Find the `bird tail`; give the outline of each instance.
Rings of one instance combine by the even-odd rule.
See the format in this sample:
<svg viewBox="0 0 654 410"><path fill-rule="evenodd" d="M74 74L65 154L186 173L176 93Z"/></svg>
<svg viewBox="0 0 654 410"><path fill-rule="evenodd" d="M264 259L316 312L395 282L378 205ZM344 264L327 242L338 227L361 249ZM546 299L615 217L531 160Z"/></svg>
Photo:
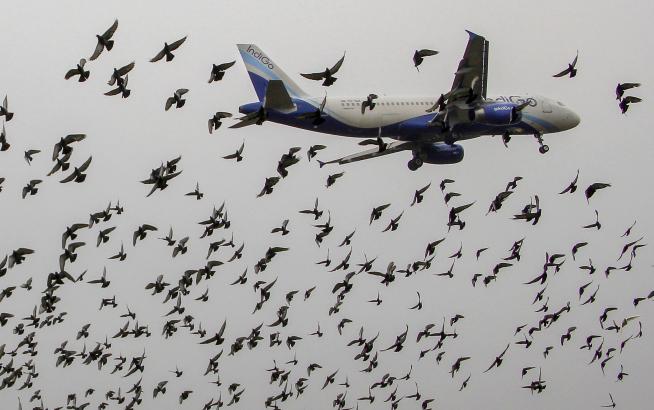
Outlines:
<svg viewBox="0 0 654 410"><path fill-rule="evenodd" d="M277 65L259 48L253 44L237 44L238 48L249 75L256 93L259 100L263 102L266 92L268 82L272 80L280 80L284 85L288 94L292 97L302 98L308 95Z"/></svg>
<svg viewBox="0 0 654 410"><path fill-rule="evenodd" d="M107 41L106 45L106 49L109 51L111 51L113 47L114 43L114 41L112 40L108 40L110 41Z"/></svg>

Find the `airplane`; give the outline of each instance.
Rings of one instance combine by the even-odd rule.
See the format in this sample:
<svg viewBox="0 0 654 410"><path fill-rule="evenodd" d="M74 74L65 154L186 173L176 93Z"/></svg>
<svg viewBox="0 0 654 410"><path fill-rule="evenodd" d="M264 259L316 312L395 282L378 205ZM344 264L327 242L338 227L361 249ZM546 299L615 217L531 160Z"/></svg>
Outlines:
<svg viewBox="0 0 654 410"><path fill-rule="evenodd" d="M457 142L487 135L501 135L506 146L512 135L533 135L539 144L542 155L550 149L543 141L542 134L566 131L578 125L581 119L575 112L559 101L539 96L505 95L493 98L486 97L488 70L489 43L483 36L467 31L469 35L468 43L455 75L450 91L439 96L394 97L371 94L366 97L317 97L306 94L270 57L254 44L237 44L238 48L259 101L241 105L238 110L243 116L231 128L238 128L268 121L322 133L366 139L359 145L376 145L376 148L319 164L344 164L403 151L411 151L412 158L407 165L413 172L425 164L451 164L461 162L465 151ZM382 139L387 137L397 141L387 143Z"/></svg>

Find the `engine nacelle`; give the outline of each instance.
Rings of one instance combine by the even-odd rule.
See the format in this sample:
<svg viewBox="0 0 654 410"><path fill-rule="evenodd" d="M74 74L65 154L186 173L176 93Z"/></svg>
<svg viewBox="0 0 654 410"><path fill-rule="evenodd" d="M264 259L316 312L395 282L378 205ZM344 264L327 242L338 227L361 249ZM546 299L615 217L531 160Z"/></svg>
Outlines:
<svg viewBox="0 0 654 410"><path fill-rule="evenodd" d="M453 164L462 161L464 156L464 150L462 146L457 144L447 145L449 144L424 144L421 148L417 156L419 158L425 163L436 164Z"/></svg>
<svg viewBox="0 0 654 410"><path fill-rule="evenodd" d="M520 113L517 109L515 104L507 103L490 103L474 110L469 111L469 120L476 122L489 125L509 125L518 122L520 119Z"/></svg>

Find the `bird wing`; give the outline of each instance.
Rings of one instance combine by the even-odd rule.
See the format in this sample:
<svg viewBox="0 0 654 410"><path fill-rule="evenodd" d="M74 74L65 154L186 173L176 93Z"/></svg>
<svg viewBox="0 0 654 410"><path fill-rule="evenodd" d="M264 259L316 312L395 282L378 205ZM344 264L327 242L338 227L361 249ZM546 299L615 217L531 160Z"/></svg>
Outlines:
<svg viewBox="0 0 654 410"><path fill-rule="evenodd" d="M329 70L331 74L335 74L341 67L344 61L345 56L345 52L342 57L336 63L333 67Z"/></svg>
<svg viewBox="0 0 654 410"><path fill-rule="evenodd" d="M118 76L122 76L125 75L131 71L134 67L135 66L135 62L134 61L124 66L117 70L116 69L116 73Z"/></svg>
<svg viewBox="0 0 654 410"><path fill-rule="evenodd" d="M187 36L184 37L170 44L169 45L169 50L171 51L175 50L184 43L187 37Z"/></svg>
<svg viewBox="0 0 654 410"><path fill-rule="evenodd" d="M231 62L223 63L218 65L217 68L218 70L223 71L231 67L235 64L235 61L233 61Z"/></svg>
<svg viewBox="0 0 654 410"><path fill-rule="evenodd" d="M164 57L165 53L165 50L163 49L157 53L151 60L150 58L150 62L156 62L160 60Z"/></svg>
<svg viewBox="0 0 654 410"><path fill-rule="evenodd" d="M558 78L565 76L571 72L570 68L569 67L557 74L553 75L553 77Z"/></svg>
<svg viewBox="0 0 654 410"><path fill-rule="evenodd" d="M323 79L324 78L324 74L323 72L319 72L317 73L300 73L300 75L308 79L318 81Z"/></svg>
<svg viewBox="0 0 654 410"><path fill-rule="evenodd" d="M77 169L81 172L84 172L89 166L92 160L92 156L91 156Z"/></svg>
<svg viewBox="0 0 654 410"><path fill-rule="evenodd" d="M422 57L432 56L438 54L439 52L434 50L428 49L422 49L418 51L419 56Z"/></svg>
<svg viewBox="0 0 654 410"><path fill-rule="evenodd" d="M96 47L93 53L89 58L89 60L93 61L93 60L97 59L103 50L104 48L104 46L98 39Z"/></svg>
<svg viewBox="0 0 654 410"><path fill-rule="evenodd" d="M118 20L116 19L112 25L100 36L107 40L111 38L115 32L118 26Z"/></svg>

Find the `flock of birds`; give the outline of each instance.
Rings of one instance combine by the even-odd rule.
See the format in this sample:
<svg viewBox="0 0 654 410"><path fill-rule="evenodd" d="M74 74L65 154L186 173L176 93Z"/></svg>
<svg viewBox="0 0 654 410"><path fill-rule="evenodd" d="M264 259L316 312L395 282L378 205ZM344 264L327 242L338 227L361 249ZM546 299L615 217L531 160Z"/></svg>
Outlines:
<svg viewBox="0 0 654 410"><path fill-rule="evenodd" d="M384 304L380 292L400 282L427 275L445 281L466 275L471 287L490 287L501 280L512 280L505 272L519 265L526 237L516 239L504 258L489 262L473 275L455 269L465 253L471 252L481 264L488 247L472 250L460 248L446 259L449 270L436 273L434 266L448 236L424 243L424 254L412 260L397 261L380 258L353 260L356 232L366 227L352 227L335 242L330 236L335 230L330 210L321 208L318 197L310 208L296 210L315 227L315 245L325 249L326 257L315 263L335 278L330 288L314 286L306 289L282 288L269 272L278 256L291 251L290 247L271 245L251 266L245 257L246 244L237 240L225 203L213 209L207 218L199 222L202 232L197 240L188 235L176 235L172 227L158 227L145 222L132 231L130 247L115 237L116 221L127 211L120 202L68 223L61 236L58 270L48 274L44 283L36 285L30 277L21 284L7 285L18 277L14 272L38 257L38 251L23 246L9 251L0 261L0 325L4 335L0 349L0 390L16 389L19 410L29 402L32 409L149 408L173 389L181 406L201 387L183 385L185 372L200 372L216 386L215 395L200 408L206 410L236 405L255 388L248 388L247 380L235 381L220 373L222 361L248 359L246 352L267 344L273 355L293 356L289 361L270 358L270 366L264 372L275 392L258 405L279 410L311 389L331 390L333 408L433 408L438 397L423 392L426 381L413 379L412 368L428 361L444 368L462 391L479 375L465 370L470 359L488 362L483 373L496 372L514 351L538 346L540 334L557 330L556 323L566 323L558 345L546 345L535 360L521 369L520 379L529 378L521 387L533 393L542 393L549 385L542 364L555 349L587 350L589 363L619 382L630 375L620 362L623 354L644 335L641 317L605 305L593 333L582 334L570 317L571 312L599 302L598 293L609 276L634 269L640 249L646 246L644 235L635 239L636 221L626 229L616 266L596 267L589 255L585 265L574 266L590 242L570 243L569 251L545 251L543 266L523 285L533 291L538 318L530 323L520 323L494 358L450 357L448 349L466 335L458 333L456 325L465 320L464 311L417 329L408 325L397 335L370 329L345 315L355 287L377 296L361 303ZM96 267L78 267L76 261L93 240L98 248L113 245L119 249L108 257L116 267L138 251L139 242L157 240L172 258L183 258L191 246L207 248L206 257L176 277L159 274L143 288L146 296L162 299L164 323L161 329L154 329L121 301L119 290L112 289L112 269L87 277ZM113 344L123 339L168 340L181 332L188 332L199 344L213 347L204 369L174 367L174 378L162 377L153 384L142 383L150 359L147 346L140 355L124 356ZM257 295L252 314L272 312L274 320L262 320L245 335L233 334L228 318L216 327L198 322L191 309L204 310L217 279L232 270L242 271L223 285ZM94 287L117 292L100 298L99 309L113 309L125 324L113 331L99 324L86 323L51 351L42 351L39 335L74 318L61 308L64 288L87 293ZM57 367L94 366L101 372L130 377L131 388L92 386L66 394L66 400L52 405L42 394L37 365L40 360L51 360ZM327 333L341 341L370 383L364 386L350 384L351 374L293 353L300 343L319 343ZM60 183L84 183L93 157L74 159L75 146L84 142L86 134L71 134L61 138L53 147L53 167L46 177L67 172ZM449 216L443 223L447 230L466 228L465 214L477 201L461 201L464 195L451 189L457 182L446 178L438 184ZM435 190L430 183L416 190L408 208L389 216L390 202L373 207L367 220L369 227L386 217L384 232L397 231L404 215L419 206ZM306 321L299 304L306 303L316 291L331 295L334 303L324 310L329 316L310 333L293 332L292 321ZM548 288L562 268L585 275L577 291L578 299L551 307ZM181 157L175 157L152 169L142 183L151 186L147 196L168 188L181 173ZM289 176L289 168L301 162L303 147L292 147L278 160L277 175L266 179L258 197L272 194L277 183ZM25 314L2 310L2 302L18 293L39 291L39 304ZM384 370L383 362L412 344L420 352L403 375ZM129 97L128 76L135 62L113 70L107 94ZM537 226L544 214L537 194L511 217ZM487 215L500 212L509 198L516 193L523 177L517 176L490 201ZM97 46L89 59L93 61L114 47L113 36L118 27L118 21L97 37ZM345 55L331 69L302 76L332 85ZM185 37L164 46L150 61L173 60L175 51L184 44ZM616 91L623 112L639 98L622 95L640 84L624 83ZM83 82L91 78L84 59L64 76ZM292 234L293 223L289 217L269 233L277 240ZM165 109L183 107L186 89L179 89L165 102ZM611 184L596 181L585 186L584 197L588 201ZM213 65L209 82L219 81L234 62ZM42 179L32 179L23 187L22 198L37 195ZM407 315L428 308L419 288L415 300L407 309ZM217 130L230 113L218 112L208 121L209 133ZM574 195L580 182L578 173L558 195ZM426 49L415 51L414 64L417 70L425 58L438 52ZM654 291L633 297L634 308L654 298ZM201 201L205 197L198 183L192 191L180 194ZM309 162L326 146L314 144L305 151ZM14 117L5 98L0 113L8 123ZM584 231L602 229L597 209L594 222L583 226ZM238 162L243 159L244 143L235 153L222 157ZM329 174L325 186L330 189L344 173ZM40 150L30 148L23 155L30 165ZM575 75L577 57L566 70L555 76ZM3 123L0 151L10 150ZM617 407L609 392L601 407ZM9 343L8 329L20 339L16 344ZM339 260L331 260L334 249L345 255ZM22 392L30 392L26 403L20 399Z"/></svg>

